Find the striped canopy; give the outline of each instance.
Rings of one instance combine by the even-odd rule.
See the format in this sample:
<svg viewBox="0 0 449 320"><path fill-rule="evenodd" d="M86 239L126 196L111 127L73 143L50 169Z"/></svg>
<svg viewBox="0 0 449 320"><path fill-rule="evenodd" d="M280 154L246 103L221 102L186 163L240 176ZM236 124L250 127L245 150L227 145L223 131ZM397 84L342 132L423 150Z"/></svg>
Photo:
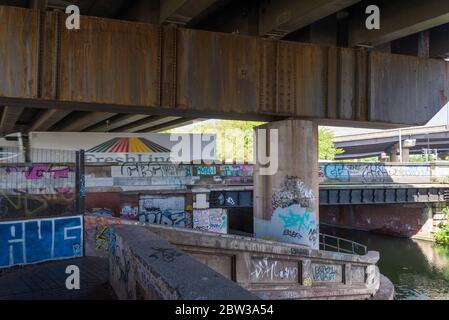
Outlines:
<svg viewBox="0 0 449 320"><path fill-rule="evenodd" d="M96 153L149 153L156 152L161 153L170 152L170 150L144 138L115 138L110 140L88 150L87 152Z"/></svg>

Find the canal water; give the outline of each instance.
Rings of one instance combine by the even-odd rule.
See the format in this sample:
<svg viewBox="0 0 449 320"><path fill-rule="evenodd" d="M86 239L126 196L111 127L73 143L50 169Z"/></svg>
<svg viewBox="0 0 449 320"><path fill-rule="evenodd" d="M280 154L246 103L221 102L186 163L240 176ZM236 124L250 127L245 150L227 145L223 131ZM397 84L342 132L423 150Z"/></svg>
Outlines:
<svg viewBox="0 0 449 320"><path fill-rule="evenodd" d="M332 228L323 226L320 232L352 240L368 246L368 250L376 251L380 252L380 260L378 264L381 273L388 277L395 284L396 295L396 299L403 300L449 300L449 248L444 248L437 246L430 242L419 240L404 239L374 234L366 232Z"/></svg>

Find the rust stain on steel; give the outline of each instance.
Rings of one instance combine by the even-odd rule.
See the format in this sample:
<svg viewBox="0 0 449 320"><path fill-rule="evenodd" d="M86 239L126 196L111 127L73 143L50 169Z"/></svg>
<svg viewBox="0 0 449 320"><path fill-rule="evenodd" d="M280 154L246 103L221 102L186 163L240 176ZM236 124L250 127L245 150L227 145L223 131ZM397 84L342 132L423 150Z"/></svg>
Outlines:
<svg viewBox="0 0 449 320"><path fill-rule="evenodd" d="M162 27L160 36L162 44L160 61L161 65L161 105L164 107L176 107L176 97L177 75L177 34L178 32L176 27L169 26L167 27Z"/></svg>
<svg viewBox="0 0 449 320"><path fill-rule="evenodd" d="M41 72L40 91L41 95L40 98L49 99L57 99L57 92L58 53L58 30L60 21L58 19L58 12L45 12L45 16L41 16L41 24L43 29L41 32L41 54L41 64L40 62Z"/></svg>
<svg viewBox="0 0 449 320"><path fill-rule="evenodd" d="M178 35L178 82L177 95L178 107L187 109L210 110L241 113L257 111L258 101L258 95L259 65L257 61L258 50L263 40L252 37L239 36L201 31L182 29Z"/></svg>
<svg viewBox="0 0 449 320"><path fill-rule="evenodd" d="M0 35L0 75L0 96L30 98L37 98L37 94L38 76L37 72L38 68L38 11L12 7L8 7L0 6L0 20L2 24Z"/></svg>
<svg viewBox="0 0 449 320"><path fill-rule="evenodd" d="M281 76L278 84L279 111L295 115L301 115L307 117L325 117L327 90L327 48L316 45L280 41L280 54L278 71Z"/></svg>
<svg viewBox="0 0 449 320"><path fill-rule="evenodd" d="M375 121L389 121L394 123L402 122L416 125L425 123L447 103L447 99L441 99L441 97L448 97L449 87L449 82L447 68L447 63L444 61L389 54L377 52L371 52L370 57L370 120Z"/></svg>
<svg viewBox="0 0 449 320"><path fill-rule="evenodd" d="M160 54L159 26L140 23L134 23L91 17L81 17L82 28L76 32L61 28L61 75L60 96L61 100L77 101L126 105L159 106L160 92L159 94L160 72L157 60Z"/></svg>

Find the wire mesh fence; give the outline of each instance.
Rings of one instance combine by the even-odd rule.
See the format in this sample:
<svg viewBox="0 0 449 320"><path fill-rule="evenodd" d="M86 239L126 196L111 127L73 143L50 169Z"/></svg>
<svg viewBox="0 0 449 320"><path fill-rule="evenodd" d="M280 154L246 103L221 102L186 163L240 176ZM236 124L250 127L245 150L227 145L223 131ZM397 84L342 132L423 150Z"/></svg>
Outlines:
<svg viewBox="0 0 449 320"><path fill-rule="evenodd" d="M2 147L0 151L0 219L32 218L76 214L80 211L78 205L79 181L80 175L79 152L75 151L61 150L37 149L26 149L18 147Z"/></svg>

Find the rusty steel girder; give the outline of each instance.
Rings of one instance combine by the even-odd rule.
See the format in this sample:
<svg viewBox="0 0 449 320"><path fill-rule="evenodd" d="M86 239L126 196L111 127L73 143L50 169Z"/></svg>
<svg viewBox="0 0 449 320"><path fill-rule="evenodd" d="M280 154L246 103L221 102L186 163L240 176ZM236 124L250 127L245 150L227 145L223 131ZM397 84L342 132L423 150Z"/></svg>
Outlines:
<svg viewBox="0 0 449 320"><path fill-rule="evenodd" d="M53 107L58 107L57 101L74 108L92 105L92 111L175 115L256 119L261 116L332 121L363 122L373 127L390 124L421 125L434 116L448 101L449 83L449 71L447 62L421 58L260 38L91 17L82 17L80 31L71 31L64 27L65 16L60 13L0 6L0 20L4 26L0 32L0 71L3 76L0 82L0 103L15 98L41 106L51 102Z"/></svg>

